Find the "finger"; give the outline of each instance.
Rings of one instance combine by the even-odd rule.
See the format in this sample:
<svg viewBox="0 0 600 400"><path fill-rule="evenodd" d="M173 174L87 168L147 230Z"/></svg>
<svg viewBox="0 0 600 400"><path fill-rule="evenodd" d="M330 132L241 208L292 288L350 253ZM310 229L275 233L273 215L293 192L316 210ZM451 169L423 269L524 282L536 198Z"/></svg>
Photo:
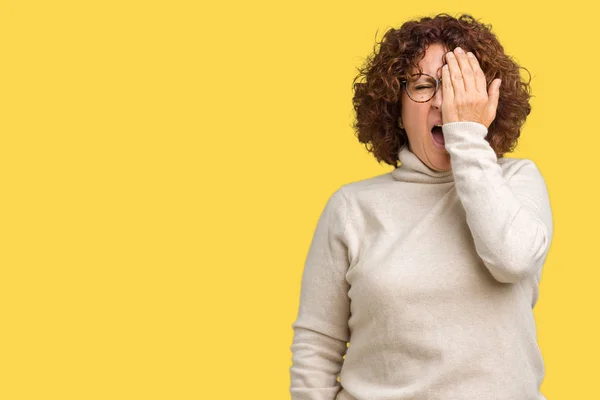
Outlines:
<svg viewBox="0 0 600 400"><path fill-rule="evenodd" d="M474 76L474 80L476 85L477 91L482 92L486 91L487 85L485 74L481 68L479 62L475 56L472 52L468 52L467 54Z"/></svg>
<svg viewBox="0 0 600 400"><path fill-rule="evenodd" d="M452 103L454 99L454 91L453 86L450 75L449 68L448 64L444 64L442 70L442 87L443 101L445 102Z"/></svg>
<svg viewBox="0 0 600 400"><path fill-rule="evenodd" d="M499 100L499 90L501 82L501 79L495 79L490 86L488 97L489 95L488 102L488 110L489 114L495 116Z"/></svg>
<svg viewBox="0 0 600 400"><path fill-rule="evenodd" d="M476 84L473 70L470 63L469 58L462 48L458 47L454 50L456 61L457 59L459 65L463 80L465 89L468 92L476 90Z"/></svg>
<svg viewBox="0 0 600 400"><path fill-rule="evenodd" d="M455 56L453 52L448 52L446 55L446 59L449 70L450 77L450 81L452 85L454 93L454 97L459 97L459 98L464 96L465 89L461 72Z"/></svg>

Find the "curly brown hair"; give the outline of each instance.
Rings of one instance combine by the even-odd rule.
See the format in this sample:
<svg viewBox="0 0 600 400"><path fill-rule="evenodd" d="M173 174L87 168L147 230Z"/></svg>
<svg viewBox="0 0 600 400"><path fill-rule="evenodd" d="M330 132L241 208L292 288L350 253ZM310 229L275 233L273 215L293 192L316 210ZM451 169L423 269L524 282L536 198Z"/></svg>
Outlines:
<svg viewBox="0 0 600 400"><path fill-rule="evenodd" d="M463 14L456 18L444 13L431 17L423 17L419 20L406 21L399 29L392 28L385 33L383 39L375 44L373 54L369 55L353 81L354 96L353 101L356 118L353 127L359 142L364 143L368 152L372 152L378 161L398 167L398 151L408 142L406 131L398 127L397 120L401 112L401 80L408 78L412 71L416 69L422 72L418 65L429 45L438 43L448 50L459 47L474 54L485 74L488 85L496 78L502 78L502 85L495 120L489 125L487 139L499 159L507 152L512 152L516 146L522 126L531 111L529 100L531 96L530 91L531 75L527 69L518 65L511 57L504 53L503 47L491 30L491 26L481 23L468 14ZM521 80L520 69L525 70L529 75L529 81Z"/></svg>

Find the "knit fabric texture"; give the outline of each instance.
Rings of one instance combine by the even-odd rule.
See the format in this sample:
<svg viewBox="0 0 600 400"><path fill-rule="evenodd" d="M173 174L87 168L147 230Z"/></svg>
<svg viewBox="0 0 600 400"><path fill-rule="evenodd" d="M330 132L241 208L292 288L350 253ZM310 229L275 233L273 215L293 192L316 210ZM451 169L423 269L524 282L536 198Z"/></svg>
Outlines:
<svg viewBox="0 0 600 400"><path fill-rule="evenodd" d="M292 400L545 400L539 389L544 376L544 364L537 342L533 308L537 301L542 270L552 239L553 225L548 193L544 179L533 161L520 158L498 158L486 140L487 128L476 122L455 122L442 125L446 146L451 158L451 171L433 171L405 146L398 152L401 166L388 173L343 185L330 196L318 220L303 270L298 315L293 324L292 360L290 393Z"/></svg>

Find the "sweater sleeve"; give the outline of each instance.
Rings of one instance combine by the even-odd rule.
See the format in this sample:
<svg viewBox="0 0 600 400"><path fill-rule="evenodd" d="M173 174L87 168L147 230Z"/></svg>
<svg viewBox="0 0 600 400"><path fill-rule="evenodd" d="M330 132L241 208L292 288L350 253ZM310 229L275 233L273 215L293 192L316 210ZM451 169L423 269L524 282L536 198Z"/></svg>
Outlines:
<svg viewBox="0 0 600 400"><path fill-rule="evenodd" d="M294 332L293 342L291 346L292 358L290 391L292 400L334 400L341 387L337 379L341 369L349 338L348 320L350 311L348 293L349 287L345 275L349 266L347 246L344 237L346 217L346 201L340 187L329 199L318 221L308 253L303 272L300 295L300 303L297 318L292 325Z"/></svg>
<svg viewBox="0 0 600 400"><path fill-rule="evenodd" d="M443 125L445 146L450 155L457 193L465 210L468 225L472 234L477 253L496 280L506 283L512 283L535 276L539 284L542 268L552 240L553 228L552 216L546 184L536 165L531 160L521 159L515 173L510 178L505 179L494 151L486 140L487 129L484 125L474 122L454 122Z"/></svg>

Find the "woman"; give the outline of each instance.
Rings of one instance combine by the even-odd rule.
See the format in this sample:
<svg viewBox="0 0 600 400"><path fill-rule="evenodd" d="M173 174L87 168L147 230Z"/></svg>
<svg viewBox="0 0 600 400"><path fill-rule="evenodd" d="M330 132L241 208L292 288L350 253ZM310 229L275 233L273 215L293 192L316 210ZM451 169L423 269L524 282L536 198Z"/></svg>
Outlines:
<svg viewBox="0 0 600 400"><path fill-rule="evenodd" d="M520 67L508 57L489 27L464 14L458 18L444 14L409 22L385 34L379 50L361 71L363 83L355 83L354 105L357 115L358 138L378 159L396 167L392 172L343 186L330 197L317 224L304 269L298 317L293 324L291 399L384 400L475 399L546 399L538 390L544 376L544 363L538 348L532 308L536 304L542 269L551 241L554 226L545 181L531 160L502 157L514 148L529 111L529 82L521 82Z"/></svg>

